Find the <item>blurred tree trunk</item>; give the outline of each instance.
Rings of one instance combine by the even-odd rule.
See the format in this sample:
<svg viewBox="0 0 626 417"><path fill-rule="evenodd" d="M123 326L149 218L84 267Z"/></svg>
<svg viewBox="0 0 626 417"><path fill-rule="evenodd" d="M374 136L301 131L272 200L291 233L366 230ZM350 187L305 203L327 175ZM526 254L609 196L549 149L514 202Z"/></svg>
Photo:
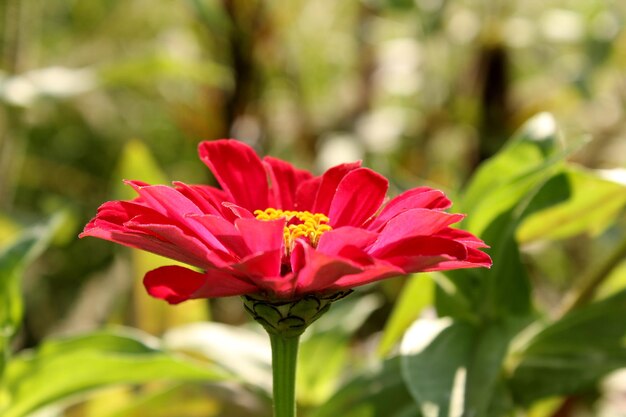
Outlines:
<svg viewBox="0 0 626 417"><path fill-rule="evenodd" d="M513 132L511 128L511 114L509 97L510 91L509 60L508 51L502 43L483 45L479 53L477 68L480 105L481 110L479 124L479 129L481 141L479 153L480 160L484 160L497 152Z"/></svg>

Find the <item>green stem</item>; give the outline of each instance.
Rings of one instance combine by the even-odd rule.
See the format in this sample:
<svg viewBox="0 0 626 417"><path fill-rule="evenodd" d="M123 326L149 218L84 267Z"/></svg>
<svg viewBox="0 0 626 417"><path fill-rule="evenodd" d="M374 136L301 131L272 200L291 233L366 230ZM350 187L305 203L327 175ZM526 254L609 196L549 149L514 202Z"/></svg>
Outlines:
<svg viewBox="0 0 626 417"><path fill-rule="evenodd" d="M558 318L581 306L591 301L595 295L598 288L616 267L623 261L626 256L626 239L623 239L608 257L595 268L586 276L581 279L580 284L567 294L558 313Z"/></svg>
<svg viewBox="0 0 626 417"><path fill-rule="evenodd" d="M296 411L295 394L297 357L299 344L299 336L293 337L288 337L279 334L269 333L271 342L272 354L274 417L296 417Z"/></svg>

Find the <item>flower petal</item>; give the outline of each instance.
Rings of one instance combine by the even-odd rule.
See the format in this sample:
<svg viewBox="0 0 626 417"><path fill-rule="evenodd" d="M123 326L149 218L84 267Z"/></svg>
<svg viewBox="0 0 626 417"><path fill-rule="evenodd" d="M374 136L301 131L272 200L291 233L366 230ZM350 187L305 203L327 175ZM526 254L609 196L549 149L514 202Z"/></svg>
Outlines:
<svg viewBox="0 0 626 417"><path fill-rule="evenodd" d="M451 207L451 202L442 191L426 187L419 187L405 192L394 198L385 205L378 216L372 222L367 228L371 230L379 231L387 222L399 214L411 209L418 208L422 208L436 210L443 210Z"/></svg>
<svg viewBox="0 0 626 417"><path fill-rule="evenodd" d="M348 260L329 256L315 250L306 244L298 242L297 244L301 244L306 258L306 262L303 268L298 271L294 291L294 295L298 295L310 293L324 292L336 281L344 275L357 273L362 271L362 269Z"/></svg>
<svg viewBox="0 0 626 417"><path fill-rule="evenodd" d="M283 233L286 220L283 218L267 221L256 220L256 219L241 218L235 221L235 227L240 233L251 254L272 251L276 250L281 252L283 243Z"/></svg>
<svg viewBox="0 0 626 417"><path fill-rule="evenodd" d="M338 165L329 169L322 175L312 208L311 212L328 214L334 197L337 191L338 186L346 175L350 172L360 167L361 163L359 162L352 163L347 163Z"/></svg>
<svg viewBox="0 0 626 417"><path fill-rule="evenodd" d="M475 248L490 248L487 244L469 232L465 231L465 230L447 227L436 233L435 236L454 240L458 242L462 243L468 247Z"/></svg>
<svg viewBox="0 0 626 417"><path fill-rule="evenodd" d="M144 278L144 285L148 293L153 297L166 300L169 304L176 304L193 298L212 298L248 294L257 292L258 288L230 274L217 270L209 270L203 274L183 267L171 265L158 268L147 273Z"/></svg>
<svg viewBox="0 0 626 417"><path fill-rule="evenodd" d="M444 212L418 208L405 211L389 221L381 232L378 239L370 249L370 253L377 255L378 252L395 243L414 236L427 236L435 234L450 225L463 219L465 215L459 214L452 214Z"/></svg>
<svg viewBox="0 0 626 417"><path fill-rule="evenodd" d="M320 187L322 181L322 177L315 177L305 181L297 186L294 208L299 211L313 211L313 205L314 205L316 196Z"/></svg>
<svg viewBox="0 0 626 417"><path fill-rule="evenodd" d="M347 226L346 227L342 227L325 232L320 238L317 248L318 251L328 255L337 255L341 256L342 250L347 247L356 247L362 249L367 247L373 243L379 235L360 228Z"/></svg>
<svg viewBox="0 0 626 417"><path fill-rule="evenodd" d="M384 200L388 187L388 181L381 175L367 168L358 168L348 173L341 181L338 186L330 207L328 216L332 227L345 226L360 226L377 212Z"/></svg>
<svg viewBox="0 0 626 417"><path fill-rule="evenodd" d="M203 213L216 215L220 215L223 209L221 203L226 200L226 194L221 190L205 185L190 185L180 182L174 182L175 188L178 191L195 204Z"/></svg>
<svg viewBox="0 0 626 417"><path fill-rule="evenodd" d="M347 289L368 284L388 278L406 274L403 269L388 263L378 261L375 266L372 266L360 273L343 276L334 283L329 289L338 290Z"/></svg>
<svg viewBox="0 0 626 417"><path fill-rule="evenodd" d="M430 236L416 236L399 241L376 254L377 258L384 260L403 269L406 273L438 270L437 265L443 262L452 261L465 261L468 256L468 249L461 243L452 240Z"/></svg>
<svg viewBox="0 0 626 417"><path fill-rule="evenodd" d="M242 258L248 255L249 251L243 240L242 236L232 223L219 216L209 215L193 215L192 217L206 228L207 232L214 236L224 249L226 251L232 254L237 258Z"/></svg>
<svg viewBox="0 0 626 417"><path fill-rule="evenodd" d="M269 203L269 206L285 210L292 210L295 208L296 196L296 192L298 185L314 177L310 172L294 168L291 164L276 158L269 157L265 157L263 161L271 181L271 192L274 201Z"/></svg>
<svg viewBox="0 0 626 417"><path fill-rule="evenodd" d="M79 237L91 236L111 241L130 247L147 251L199 267L213 267L215 262L219 263L205 244L192 235L185 226L178 226L168 223L169 219L149 207L144 206L135 202L112 201L104 204L98 209L98 214L85 228ZM169 226L170 240L159 235L156 231L141 227L142 224L150 224L164 226Z"/></svg>
<svg viewBox="0 0 626 417"><path fill-rule="evenodd" d="M199 153L202 160L210 169L221 186L232 198L235 203L251 211L258 209L264 209L268 207L268 184L266 172L260 159L250 146L235 140L218 140L209 142L202 142L199 146Z"/></svg>

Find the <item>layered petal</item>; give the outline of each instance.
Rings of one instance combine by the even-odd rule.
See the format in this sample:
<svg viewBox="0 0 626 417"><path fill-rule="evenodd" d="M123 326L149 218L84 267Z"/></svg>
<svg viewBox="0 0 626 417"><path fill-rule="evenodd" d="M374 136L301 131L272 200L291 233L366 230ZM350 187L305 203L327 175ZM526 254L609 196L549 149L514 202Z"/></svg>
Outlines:
<svg viewBox="0 0 626 417"><path fill-rule="evenodd" d="M375 254L398 242L411 237L418 236L429 236L442 231L450 225L463 219L465 215L457 214L452 214L444 212L418 208L415 209L407 210L390 220L381 231L377 240L371 248L371 253Z"/></svg>
<svg viewBox="0 0 626 417"><path fill-rule="evenodd" d="M296 196L297 189L300 184L313 178L313 175L308 171L296 169L290 164L277 158L265 157L263 160L268 175L270 179L271 185L270 193L272 200L268 203L273 207L279 207L285 210L295 210Z"/></svg>
<svg viewBox="0 0 626 417"><path fill-rule="evenodd" d="M345 226L360 226L377 212L384 200L387 192L388 182L384 177L367 168L359 168L347 173L338 185L330 206L329 211L330 224L332 227Z"/></svg>
<svg viewBox="0 0 626 417"><path fill-rule="evenodd" d="M269 188L265 169L260 159L251 147L235 140L217 140L209 142L202 142L199 146L200 159L208 166L223 189L233 199L231 200L237 204L251 211L258 209L265 209L268 205Z"/></svg>
<svg viewBox="0 0 626 417"><path fill-rule="evenodd" d="M153 297L165 300L172 305L191 299L202 298L212 298L248 294L258 291L257 287L244 281L233 275L217 270L209 270L204 273L200 273L180 266L164 266L148 272L144 278L144 285L148 293Z"/></svg>
<svg viewBox="0 0 626 417"><path fill-rule="evenodd" d="M330 208L340 183L348 173L360 167L360 162L353 162L339 165L331 168L323 174L319 183L317 190L308 190L309 193L315 191L315 199L312 205L311 211L313 212L326 214L329 213Z"/></svg>
<svg viewBox="0 0 626 417"><path fill-rule="evenodd" d="M388 202L383 208L378 216L368 225L367 229L378 231L384 227L388 221L400 214L412 209L419 208L434 210L443 210L451 207L451 202L442 191L433 189L428 187L419 187L414 189L408 190Z"/></svg>

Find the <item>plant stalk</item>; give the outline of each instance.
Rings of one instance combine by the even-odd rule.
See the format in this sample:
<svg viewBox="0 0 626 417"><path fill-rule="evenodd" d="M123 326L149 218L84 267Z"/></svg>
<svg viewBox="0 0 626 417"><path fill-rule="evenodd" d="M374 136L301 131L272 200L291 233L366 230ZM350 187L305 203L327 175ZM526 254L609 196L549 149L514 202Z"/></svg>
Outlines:
<svg viewBox="0 0 626 417"><path fill-rule="evenodd" d="M273 385L273 397L274 417L296 417L296 412L295 391L297 358L299 343L299 336L291 337L287 337L281 334L269 333L271 343L272 355Z"/></svg>
<svg viewBox="0 0 626 417"><path fill-rule="evenodd" d="M581 280L580 284L567 294L557 315L559 317L563 316L575 309L591 301L595 295L598 288L615 268L623 261L626 256L626 239L623 239L609 256Z"/></svg>

